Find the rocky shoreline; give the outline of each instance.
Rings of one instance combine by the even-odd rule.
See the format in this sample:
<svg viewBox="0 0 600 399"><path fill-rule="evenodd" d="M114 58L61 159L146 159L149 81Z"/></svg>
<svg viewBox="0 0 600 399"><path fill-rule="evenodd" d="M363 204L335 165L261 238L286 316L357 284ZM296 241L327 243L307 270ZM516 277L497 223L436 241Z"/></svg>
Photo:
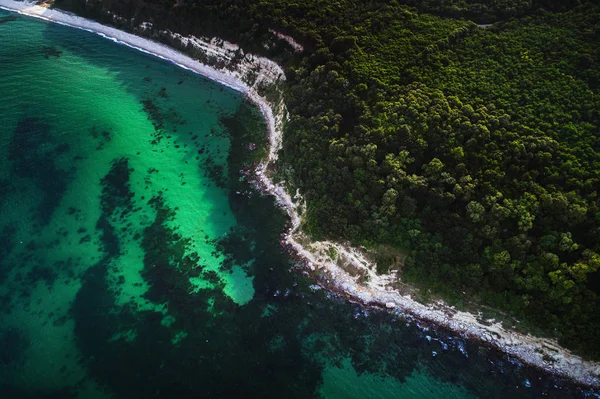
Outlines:
<svg viewBox="0 0 600 399"><path fill-rule="evenodd" d="M89 31L169 61L241 92L262 111L267 123L269 143L268 157L256 167L254 174L256 185L262 192L273 196L290 217L289 229L282 235L281 244L304 265L307 272L316 278L321 286L366 306L382 308L449 330L466 338L476 340L542 370L571 380L583 386L600 388L600 363L586 361L558 345L554 340L539 338L509 330L493 320L482 320L481 316L459 311L443 303L423 304L411 298L410 294L400 292L393 284L397 278L393 273L389 275L377 275L375 265L359 250L344 244L326 241L312 242L301 231L302 200L299 196L292 197L281 185L276 184L270 179L268 169L277 161L277 154L282 144L282 133L287 114L280 85L286 80L281 68L271 60L245 53L236 45L214 38L185 37L169 31L157 31L148 23L129 27L137 34L168 43L169 46L61 11L38 6L31 2L0 0L0 7L27 15ZM114 22L121 25L129 22L111 13Z"/></svg>

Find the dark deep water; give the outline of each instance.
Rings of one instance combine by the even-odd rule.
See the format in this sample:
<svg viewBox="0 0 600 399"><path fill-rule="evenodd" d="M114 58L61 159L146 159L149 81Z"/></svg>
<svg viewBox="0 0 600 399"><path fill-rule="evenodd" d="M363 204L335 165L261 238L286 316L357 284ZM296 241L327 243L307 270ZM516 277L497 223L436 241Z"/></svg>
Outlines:
<svg viewBox="0 0 600 399"><path fill-rule="evenodd" d="M238 172L261 155L247 147L262 140L265 126L259 113L237 93L170 64L85 32L18 16L0 24L0 314L0 398L110 398L121 399L174 398L471 398L590 397L594 395L454 336L422 328L396 314L366 310L319 289L299 271L278 244L285 220L270 198L257 194Z"/></svg>

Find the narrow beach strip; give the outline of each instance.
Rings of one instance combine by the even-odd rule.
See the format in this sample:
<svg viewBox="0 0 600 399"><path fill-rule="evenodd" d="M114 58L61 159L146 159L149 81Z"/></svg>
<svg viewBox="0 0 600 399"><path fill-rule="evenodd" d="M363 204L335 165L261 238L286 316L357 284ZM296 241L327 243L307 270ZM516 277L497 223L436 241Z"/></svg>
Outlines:
<svg viewBox="0 0 600 399"><path fill-rule="evenodd" d="M38 6L31 2L8 0L0 0L0 8L91 32L119 43L161 58L245 94L248 99L258 106L266 119L270 146L267 159L258 165L255 173L261 188L276 198L277 202L291 218L291 227L283 238L284 244L302 259L308 269L319 271L323 285L366 305L377 306L393 312L410 315L420 320L444 327L460 335L486 343L528 364L559 376L565 377L585 386L600 388L600 363L587 361L558 345L554 340L539 338L505 329L501 324L483 322L473 314L459 311L442 303L424 305L390 287L391 276L380 276L376 274L374 265L359 250L333 242L310 242L300 229L301 219L297 206L283 187L272 182L267 173L267 167L275 161L282 142L282 128L285 110L282 104L271 104L257 93L257 89L243 82L243 72L216 69L201 63L166 45L61 11ZM341 267L339 263L344 263L362 271L369 277L368 281L361 283ZM323 256L324 251L334 248L338 255L337 262ZM224 53L221 47L202 41L202 48L208 48L217 53ZM273 70L264 71L264 76L274 76ZM261 66L261 57L250 57L257 60L256 65ZM280 68L275 75L284 76ZM300 243L309 242L306 246Z"/></svg>

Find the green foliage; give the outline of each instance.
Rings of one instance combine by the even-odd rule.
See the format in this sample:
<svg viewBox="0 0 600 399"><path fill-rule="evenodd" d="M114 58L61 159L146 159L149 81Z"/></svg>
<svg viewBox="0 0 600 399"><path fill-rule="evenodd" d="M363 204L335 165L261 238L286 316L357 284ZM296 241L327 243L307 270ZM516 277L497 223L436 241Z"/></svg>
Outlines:
<svg viewBox="0 0 600 399"><path fill-rule="evenodd" d="M597 357L600 351L595 332L600 325L598 313L598 275L596 261L600 247L597 191L600 186L599 110L600 106L600 53L597 47L599 8L586 5L562 14L547 13L515 20L482 30L466 23L413 14L403 25L420 40L403 41L402 30L394 26L395 39L385 43L386 29L381 32L383 52L368 44L363 34L357 51L342 58L332 53L318 65L311 65L312 55L297 69L288 102L294 118L286 130L285 159L293 167L309 205L308 225L318 236L339 237L411 247L413 253L408 271L422 281L437 281L457 291L468 291L491 305L506 309L546 330L559 332L562 342ZM419 24L434 21L429 35L419 35ZM390 264L383 258L381 272ZM345 84L336 83L345 75Z"/></svg>
<svg viewBox="0 0 600 399"><path fill-rule="evenodd" d="M338 256L338 252L335 247L330 247L327 252L330 259L334 261L337 260Z"/></svg>
<svg viewBox="0 0 600 399"><path fill-rule="evenodd" d="M379 245L375 250L375 258L377 270L378 274L388 273L393 266L398 268L402 255L399 251L392 247L387 245Z"/></svg>

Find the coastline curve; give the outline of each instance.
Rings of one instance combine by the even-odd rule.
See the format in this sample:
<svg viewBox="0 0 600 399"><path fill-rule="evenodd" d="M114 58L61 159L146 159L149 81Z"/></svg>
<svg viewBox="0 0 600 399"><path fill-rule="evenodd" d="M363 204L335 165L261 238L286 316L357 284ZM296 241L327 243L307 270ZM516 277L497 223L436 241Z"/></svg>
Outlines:
<svg viewBox="0 0 600 399"><path fill-rule="evenodd" d="M52 22L91 32L118 43L160 58L238 91L259 108L266 121L269 146L268 157L258 164L255 171L256 184L263 192L274 196L278 204L289 216L291 221L289 229L283 235L282 244L299 257L309 272L319 271L319 284L365 305L379 307L448 329L464 337L477 340L493 347L528 364L558 376L567 378L587 387L600 388L600 362L587 361L563 348L554 340L518 333L505 328L499 323L484 323L471 313L458 311L442 302L434 304L423 304L391 287L392 275L378 275L374 264L359 250L343 244L328 241L312 242L301 232L302 210L301 201L295 202L283 186L272 182L267 169L277 160L277 154L282 145L283 126L287 117L287 112L282 95L276 102L271 102L259 92L264 85L277 85L286 79L283 70L272 61L265 58L246 54L241 62L231 69L209 66L167 45L89 20L63 11L37 6L33 2L9 0L0 0L0 8ZM194 49L226 62L231 60L240 49L236 45L218 40L192 37L185 37L169 31L163 31L159 34L169 36L183 48L191 45ZM369 278L361 282L340 265L350 265ZM258 69L258 79L248 80L247 73ZM152 29L147 23L137 28L142 34ZM338 254L334 259L327 255L332 249Z"/></svg>

